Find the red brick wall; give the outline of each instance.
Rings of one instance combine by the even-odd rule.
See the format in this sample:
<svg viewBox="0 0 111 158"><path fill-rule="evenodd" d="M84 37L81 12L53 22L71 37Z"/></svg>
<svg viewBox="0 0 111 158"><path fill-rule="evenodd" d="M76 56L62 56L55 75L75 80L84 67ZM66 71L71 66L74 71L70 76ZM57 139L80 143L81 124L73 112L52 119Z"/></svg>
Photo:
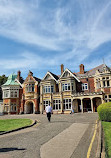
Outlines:
<svg viewBox="0 0 111 158"><path fill-rule="evenodd" d="M81 85L79 85L80 83L78 84L79 86L78 86L79 87L78 90L80 92L80 89L82 90L82 83L87 83L88 84L88 90L86 90L84 92L94 92L95 91L95 87L94 87L94 78L93 77L92 78L83 78L83 79L80 79L81 82ZM80 88L81 87L81 88Z"/></svg>
<svg viewBox="0 0 111 158"><path fill-rule="evenodd" d="M88 79L89 87L89 91L91 92L95 92L94 82L94 78L90 78Z"/></svg>
<svg viewBox="0 0 111 158"><path fill-rule="evenodd" d="M104 92L106 93L110 93L110 88L104 88Z"/></svg>

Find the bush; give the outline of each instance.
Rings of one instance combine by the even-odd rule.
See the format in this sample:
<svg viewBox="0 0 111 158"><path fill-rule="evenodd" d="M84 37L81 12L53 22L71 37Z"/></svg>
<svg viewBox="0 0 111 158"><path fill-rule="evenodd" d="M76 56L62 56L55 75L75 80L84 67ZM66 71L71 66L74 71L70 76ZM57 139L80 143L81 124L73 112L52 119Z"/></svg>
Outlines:
<svg viewBox="0 0 111 158"><path fill-rule="evenodd" d="M110 122L111 120L111 102L107 103L105 103L98 106L97 111L99 115L99 117L101 121L105 121Z"/></svg>

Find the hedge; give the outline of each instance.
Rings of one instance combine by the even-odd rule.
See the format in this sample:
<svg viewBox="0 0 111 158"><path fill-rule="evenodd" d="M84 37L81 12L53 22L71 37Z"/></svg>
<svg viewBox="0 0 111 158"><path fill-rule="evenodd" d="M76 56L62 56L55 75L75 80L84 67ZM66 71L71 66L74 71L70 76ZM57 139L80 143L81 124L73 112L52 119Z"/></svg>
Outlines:
<svg viewBox="0 0 111 158"><path fill-rule="evenodd" d="M98 106L97 111L99 115L99 119L102 121L105 121L110 122L111 120L111 102L107 102L109 103L105 103Z"/></svg>

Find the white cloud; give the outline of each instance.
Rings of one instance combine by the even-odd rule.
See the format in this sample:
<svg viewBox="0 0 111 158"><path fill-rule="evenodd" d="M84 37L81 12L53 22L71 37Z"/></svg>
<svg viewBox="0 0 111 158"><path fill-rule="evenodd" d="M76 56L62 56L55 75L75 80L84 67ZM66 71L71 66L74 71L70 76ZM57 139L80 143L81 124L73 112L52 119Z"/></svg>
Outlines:
<svg viewBox="0 0 111 158"><path fill-rule="evenodd" d="M2 59L0 62L0 66L3 66L3 69L18 69L25 68L23 69L34 68L39 68L43 69L44 67L48 68L55 65L60 65L62 61L65 65L69 60L75 66L79 64L89 56L91 52L104 43L111 39L111 30L110 25L104 25L108 22L111 25L111 20L106 17L111 14L111 2L104 0L100 3L99 2L95 3L96 0L92 1L86 0L71 0L67 3L63 5L58 5L54 8L49 8L42 5L42 0L32 0L27 3L27 0L19 1L21 0L0 0L0 35L14 40L18 42L36 46L37 47L44 48L44 55L45 51L52 50L53 55L53 59L51 54L45 57L45 58L37 54L32 53L28 50L24 53L20 52L20 56L18 56L14 59ZM53 50L59 51L54 56Z"/></svg>

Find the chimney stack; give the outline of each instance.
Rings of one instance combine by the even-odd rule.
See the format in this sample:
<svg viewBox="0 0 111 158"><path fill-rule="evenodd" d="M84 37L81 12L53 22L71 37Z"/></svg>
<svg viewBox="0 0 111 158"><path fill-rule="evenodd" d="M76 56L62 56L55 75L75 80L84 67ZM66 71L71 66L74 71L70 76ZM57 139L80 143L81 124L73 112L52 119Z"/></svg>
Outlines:
<svg viewBox="0 0 111 158"><path fill-rule="evenodd" d="M28 76L33 76L33 73L29 70Z"/></svg>
<svg viewBox="0 0 111 158"><path fill-rule="evenodd" d="M82 63L80 66L80 74L84 74L84 65Z"/></svg>
<svg viewBox="0 0 111 158"><path fill-rule="evenodd" d="M64 71L64 66L65 65L61 64L61 75Z"/></svg>
<svg viewBox="0 0 111 158"><path fill-rule="evenodd" d="M18 81L20 81L21 73L20 69L17 73L17 77Z"/></svg>

